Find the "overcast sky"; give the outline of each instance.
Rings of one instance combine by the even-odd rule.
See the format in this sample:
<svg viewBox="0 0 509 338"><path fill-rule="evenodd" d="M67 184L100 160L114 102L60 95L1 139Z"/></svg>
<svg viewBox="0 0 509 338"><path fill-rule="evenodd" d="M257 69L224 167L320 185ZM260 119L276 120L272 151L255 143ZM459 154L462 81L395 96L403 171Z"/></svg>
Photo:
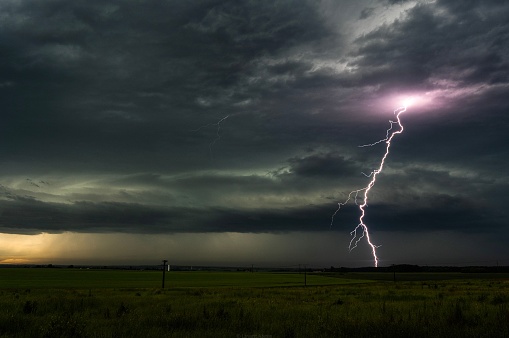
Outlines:
<svg viewBox="0 0 509 338"><path fill-rule="evenodd" d="M492 0L478 1L450 0L424 1L387 0L287 1L197 1L1 0L0 5L0 234L0 262L153 263L165 258L176 264L256 264L289 265L302 263L342 266L372 266L372 257L364 242L349 254L350 231L358 224L359 210L353 203L342 208L331 225L331 216L350 191L364 187L371 180L362 174L375 170L385 150L383 143L370 147L358 147L384 138L395 110L407 96L418 98L401 117L405 131L395 137L386 164L370 194L366 217L382 266L398 263L423 264L509 264L508 166L509 162L509 1Z"/></svg>

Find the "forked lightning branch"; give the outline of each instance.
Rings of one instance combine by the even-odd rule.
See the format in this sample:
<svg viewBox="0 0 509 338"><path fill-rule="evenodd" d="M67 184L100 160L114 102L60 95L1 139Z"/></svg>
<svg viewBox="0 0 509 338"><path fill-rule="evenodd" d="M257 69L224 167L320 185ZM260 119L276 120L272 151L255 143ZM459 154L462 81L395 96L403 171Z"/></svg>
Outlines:
<svg viewBox="0 0 509 338"><path fill-rule="evenodd" d="M376 182L377 176L382 172L386 160L389 154L391 143L396 135L401 134L404 129L400 117L407 109L408 105L410 104L410 100L406 100L402 106L394 110L396 121L390 121L390 126L386 133L386 137L385 138L370 144L362 145L360 147L374 146L381 143L386 143L385 152L380 162L379 167L368 174L363 173L366 177L371 178L367 186L350 192L347 199L343 202L338 202L338 207L332 216L331 225L332 226L335 217L342 207L352 201L357 205L360 211L359 222L357 226L351 232L351 240L349 244L349 251L355 249L360 241L365 238L370 247L374 261L375 267L378 267L379 259L376 250L379 246L374 244L371 239L368 227L364 221L369 194Z"/></svg>

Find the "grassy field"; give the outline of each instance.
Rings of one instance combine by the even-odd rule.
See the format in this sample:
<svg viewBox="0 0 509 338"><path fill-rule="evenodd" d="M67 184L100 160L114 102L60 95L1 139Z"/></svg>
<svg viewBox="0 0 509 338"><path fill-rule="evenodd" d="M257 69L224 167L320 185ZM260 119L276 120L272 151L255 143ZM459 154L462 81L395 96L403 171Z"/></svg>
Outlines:
<svg viewBox="0 0 509 338"><path fill-rule="evenodd" d="M161 272L55 269L0 269L0 337L248 337L252 338L301 337L509 337L509 279L507 275L463 276L456 274L397 274L401 281L373 280L392 278L393 274L367 274L357 273L321 275L307 274L308 287L303 287L303 274L187 272L172 272L167 275L167 288L160 290Z"/></svg>
<svg viewBox="0 0 509 338"><path fill-rule="evenodd" d="M10 268L0 269L0 288L157 288L162 286L162 271L102 270L84 269L60 269ZM305 278L304 273L266 273L260 272L256 273L242 272L197 272L166 272L165 285L172 288L191 287L264 287L287 286L303 286ZM360 281L333 275L311 274L306 275L306 285L333 285L349 283L359 283ZM370 282L368 279L363 282Z"/></svg>

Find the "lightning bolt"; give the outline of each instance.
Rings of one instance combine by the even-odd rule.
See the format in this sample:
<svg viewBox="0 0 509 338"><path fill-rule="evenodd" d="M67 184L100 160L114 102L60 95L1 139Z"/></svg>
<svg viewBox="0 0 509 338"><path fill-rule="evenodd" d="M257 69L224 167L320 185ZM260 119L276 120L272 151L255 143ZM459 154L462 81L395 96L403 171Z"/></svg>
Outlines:
<svg viewBox="0 0 509 338"><path fill-rule="evenodd" d="M355 249L360 241L365 238L371 249L372 255L374 259L375 267L378 267L379 259L375 250L380 247L372 243L368 227L364 222L364 218L366 213L365 209L368 205L368 196L370 191L376 183L377 176L382 172L385 162L389 154L391 143L395 136L402 133L404 129L400 117L407 109L407 105L394 109L396 121L389 120L391 126L387 129L385 138L372 143L359 146L360 147L370 147L385 142L386 146L385 152L381 160L378 168L374 170L369 174L361 173L365 176L371 179L366 187L360 189L354 190L350 192L347 199L343 202L339 202L337 210L333 213L331 223L331 228L334 221L334 218L341 208L353 199L354 203L358 206L361 214L359 218L359 223L350 234L352 237L349 246L349 251ZM394 129L396 125L399 129ZM362 194L362 198L358 196Z"/></svg>
<svg viewBox="0 0 509 338"><path fill-rule="evenodd" d="M213 126L217 127L216 132L216 136L213 141L209 144L209 151L211 159L211 161L213 157L212 154L212 149L215 144L220 140L221 136L220 132L221 124L221 123L227 119L231 115L226 115L217 122L204 125L192 131L195 132L207 127Z"/></svg>

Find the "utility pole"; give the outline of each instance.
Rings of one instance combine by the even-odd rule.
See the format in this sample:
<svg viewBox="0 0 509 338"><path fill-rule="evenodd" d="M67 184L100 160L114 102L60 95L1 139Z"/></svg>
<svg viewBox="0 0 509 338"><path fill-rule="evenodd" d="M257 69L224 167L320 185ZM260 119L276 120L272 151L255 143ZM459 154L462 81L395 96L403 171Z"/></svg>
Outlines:
<svg viewBox="0 0 509 338"><path fill-rule="evenodd" d="M165 288L165 279L166 263L168 262L167 260L163 260L163 271L162 284L162 288Z"/></svg>
<svg viewBox="0 0 509 338"><path fill-rule="evenodd" d="M304 265L304 285L307 286L307 265Z"/></svg>

